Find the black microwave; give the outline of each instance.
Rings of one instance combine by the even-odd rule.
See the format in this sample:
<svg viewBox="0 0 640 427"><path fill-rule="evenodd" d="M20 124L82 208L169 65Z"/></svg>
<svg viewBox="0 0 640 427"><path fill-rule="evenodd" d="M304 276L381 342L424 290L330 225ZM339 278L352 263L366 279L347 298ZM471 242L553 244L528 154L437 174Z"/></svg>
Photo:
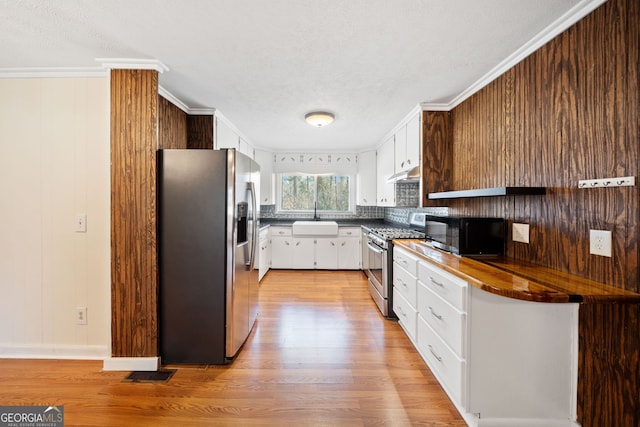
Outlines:
<svg viewBox="0 0 640 427"><path fill-rule="evenodd" d="M460 255L503 255L505 249L506 221L502 218L445 216L425 215L425 229L426 239L434 246L449 252Z"/></svg>

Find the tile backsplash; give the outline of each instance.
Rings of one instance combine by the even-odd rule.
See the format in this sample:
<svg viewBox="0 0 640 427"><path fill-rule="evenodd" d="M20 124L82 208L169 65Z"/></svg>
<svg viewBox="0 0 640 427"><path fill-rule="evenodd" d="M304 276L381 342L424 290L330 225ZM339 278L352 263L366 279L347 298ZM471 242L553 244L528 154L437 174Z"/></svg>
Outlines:
<svg viewBox="0 0 640 427"><path fill-rule="evenodd" d="M356 206L356 213L334 214L327 215L325 214L318 214L321 218L341 220L356 219L380 219L401 224L408 225L409 221L409 214L413 212L423 212L440 215L445 215L449 212L447 207L437 207L419 208L403 207L389 208L370 206ZM287 213L289 214L276 213L275 205L261 205L260 217L266 219L310 219L309 213Z"/></svg>
<svg viewBox="0 0 640 427"><path fill-rule="evenodd" d="M373 206L356 206L356 213L347 213L341 214L337 213L327 214L321 213L317 214L322 218L333 219L383 219L385 216L385 208ZM310 219L310 213L276 213L275 205L261 205L260 217L267 219Z"/></svg>

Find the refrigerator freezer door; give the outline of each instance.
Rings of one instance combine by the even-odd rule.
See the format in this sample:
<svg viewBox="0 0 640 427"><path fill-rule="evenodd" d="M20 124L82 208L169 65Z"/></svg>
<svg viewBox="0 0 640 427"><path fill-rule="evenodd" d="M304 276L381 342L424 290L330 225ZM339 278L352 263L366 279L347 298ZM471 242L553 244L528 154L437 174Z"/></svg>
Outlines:
<svg viewBox="0 0 640 427"><path fill-rule="evenodd" d="M259 209L256 204L257 196L255 189L254 170L258 165L247 156L234 150L229 150L229 181L235 183L233 192L235 211L232 234L233 238L233 277L228 286L231 290L227 295L227 322L226 357L234 357L248 336L256 320L258 300L257 296L258 270L254 267L257 250L257 229Z"/></svg>

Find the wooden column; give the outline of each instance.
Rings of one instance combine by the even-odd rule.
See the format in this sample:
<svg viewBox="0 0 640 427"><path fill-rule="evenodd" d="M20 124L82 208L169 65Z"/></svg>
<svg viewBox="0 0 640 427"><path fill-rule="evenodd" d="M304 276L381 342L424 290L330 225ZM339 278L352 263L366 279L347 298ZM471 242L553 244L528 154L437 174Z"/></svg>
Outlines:
<svg viewBox="0 0 640 427"><path fill-rule="evenodd" d="M158 289L156 218L156 150L158 146L158 73L154 70L111 70L111 288L112 310L112 357L158 357L157 295Z"/></svg>

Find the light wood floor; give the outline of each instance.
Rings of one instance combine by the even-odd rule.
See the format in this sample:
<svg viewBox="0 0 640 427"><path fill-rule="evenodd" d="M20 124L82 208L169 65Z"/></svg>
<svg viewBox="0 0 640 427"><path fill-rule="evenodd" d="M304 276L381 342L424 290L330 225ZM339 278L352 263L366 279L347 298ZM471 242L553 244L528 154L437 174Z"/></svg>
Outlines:
<svg viewBox="0 0 640 427"><path fill-rule="evenodd" d="M130 383L122 380L129 373L101 371L102 361L0 360L0 405L64 405L66 426L391 426L461 426L465 424L397 323L383 319L368 294L365 276L361 272L297 271L270 271L261 284L259 320L239 356L230 366L180 366L169 383Z"/></svg>

